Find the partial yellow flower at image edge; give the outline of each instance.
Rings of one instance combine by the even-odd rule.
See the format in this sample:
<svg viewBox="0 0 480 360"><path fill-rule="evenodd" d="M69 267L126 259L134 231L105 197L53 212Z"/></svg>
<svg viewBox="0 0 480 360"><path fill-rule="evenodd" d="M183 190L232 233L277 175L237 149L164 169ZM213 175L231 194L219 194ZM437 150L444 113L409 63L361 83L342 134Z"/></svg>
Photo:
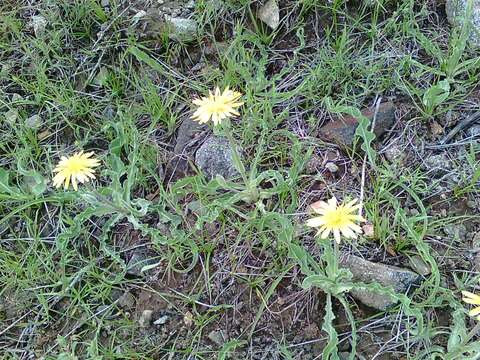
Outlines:
<svg viewBox="0 0 480 360"><path fill-rule="evenodd" d="M462 299L465 303L473 305L478 305L468 312L469 316L474 317L478 320L480 320L480 296L470 292L466 291L462 291L463 298Z"/></svg>
<svg viewBox="0 0 480 360"><path fill-rule="evenodd" d="M57 189L63 185L64 189L68 189L71 182L74 190L78 190L78 183L83 183L87 182L91 179L95 179L93 167L94 168L100 165L100 161L92 157L95 153L91 152L85 153L82 151L75 153L71 157L62 156L60 161L53 171L56 174L53 179L53 184Z"/></svg>

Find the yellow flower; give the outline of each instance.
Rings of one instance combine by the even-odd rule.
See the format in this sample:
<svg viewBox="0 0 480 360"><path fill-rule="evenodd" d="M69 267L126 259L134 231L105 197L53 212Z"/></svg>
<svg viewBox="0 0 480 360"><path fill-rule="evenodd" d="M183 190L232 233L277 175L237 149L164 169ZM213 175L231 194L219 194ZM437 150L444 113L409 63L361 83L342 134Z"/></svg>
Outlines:
<svg viewBox="0 0 480 360"><path fill-rule="evenodd" d="M462 299L464 302L468 304L479 305L479 306L475 307L469 311L469 316L475 317L478 320L480 320L480 300L480 296L470 292L466 291L462 291L463 298Z"/></svg>
<svg viewBox="0 0 480 360"><path fill-rule="evenodd" d="M231 90L227 87L222 94L217 86L214 94L209 90L209 96L193 100L193 103L199 107L192 116L192 119L199 122L200 124L207 123L211 118L215 126L218 125L223 119L238 115L240 114L234 109L244 104L238 101L242 94Z"/></svg>
<svg viewBox="0 0 480 360"><path fill-rule="evenodd" d="M365 221L360 215L354 214L360 207L360 205L355 205L357 198L345 204L337 205L337 199L334 197L327 202L319 201L311 205L312 210L321 216L318 216L307 220L306 225L310 227L318 228L317 235L320 235L322 239L327 238L330 234L332 232L337 243L340 243L341 235L347 238L356 238L357 234L362 232L361 227L354 222L359 221Z"/></svg>
<svg viewBox="0 0 480 360"><path fill-rule="evenodd" d="M95 179L93 168L100 164L99 160L92 158L93 152L86 153L80 152L76 153L69 157L62 156L60 161L53 171L53 172L57 173L53 179L53 184L57 189L63 184L65 189L68 189L71 180L73 188L77 191L78 187L78 182L83 183L88 182L90 178Z"/></svg>

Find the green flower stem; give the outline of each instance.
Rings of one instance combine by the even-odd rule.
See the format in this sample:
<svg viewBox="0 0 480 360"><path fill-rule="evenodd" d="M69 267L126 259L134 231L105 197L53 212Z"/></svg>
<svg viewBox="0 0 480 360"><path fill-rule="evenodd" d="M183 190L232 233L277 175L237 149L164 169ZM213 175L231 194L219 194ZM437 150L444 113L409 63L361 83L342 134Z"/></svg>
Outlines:
<svg viewBox="0 0 480 360"><path fill-rule="evenodd" d="M223 124L223 132L229 141L230 145L232 149L232 159L235 166L237 170L240 174L246 186L248 186L249 182L246 170L241 159L236 142L232 136L230 124L228 120L224 120Z"/></svg>

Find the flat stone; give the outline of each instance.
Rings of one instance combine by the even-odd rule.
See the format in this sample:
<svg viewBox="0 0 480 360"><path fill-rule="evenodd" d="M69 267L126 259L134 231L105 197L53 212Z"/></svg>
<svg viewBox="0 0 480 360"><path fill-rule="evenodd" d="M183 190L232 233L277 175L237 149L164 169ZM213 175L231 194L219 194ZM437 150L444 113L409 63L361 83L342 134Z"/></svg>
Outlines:
<svg viewBox="0 0 480 360"><path fill-rule="evenodd" d="M330 142L333 142L341 146L352 147L353 145L356 128L358 127L358 121L355 117L349 116L344 116L338 118L322 127L319 131L319 137L323 140ZM387 102L380 105L376 118L374 132L378 138L394 125L395 121L395 105L391 102ZM366 109L362 111L363 115L370 119L374 118L375 109Z"/></svg>
<svg viewBox="0 0 480 360"><path fill-rule="evenodd" d="M467 5L469 0L447 0L445 7L447 15L448 20L453 26L460 27L464 23L467 18L466 9L467 11ZM480 0L473 0L473 5L472 12L470 16L470 31L468 37L470 44L476 47L480 46Z"/></svg>
<svg viewBox="0 0 480 360"><path fill-rule="evenodd" d="M165 15L165 22L169 31L169 38L176 41L181 42L189 42L194 41L197 37L197 31L198 25L196 21L192 19L190 19Z"/></svg>
<svg viewBox="0 0 480 360"><path fill-rule="evenodd" d="M197 165L208 179L212 179L219 175L226 179L230 179L239 175L233 163L232 153L232 149L228 140L223 137L211 136L206 140L196 152L195 161Z"/></svg>
<svg viewBox="0 0 480 360"><path fill-rule="evenodd" d="M371 262L353 255L348 255L342 257L340 262L341 266L349 270L352 274L355 281L367 283L375 282L383 286L392 288L395 292L403 294L413 285L418 284L421 280L421 276L412 271L398 267ZM396 304L396 300L388 296L371 291L363 290L354 290L350 292L352 296L367 306L383 311Z"/></svg>

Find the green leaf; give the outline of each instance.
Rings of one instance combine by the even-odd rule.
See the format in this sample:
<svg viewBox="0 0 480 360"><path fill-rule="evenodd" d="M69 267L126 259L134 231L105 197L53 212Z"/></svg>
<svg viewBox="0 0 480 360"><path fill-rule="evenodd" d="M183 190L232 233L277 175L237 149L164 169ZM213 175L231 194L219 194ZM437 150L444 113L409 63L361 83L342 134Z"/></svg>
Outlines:
<svg viewBox="0 0 480 360"><path fill-rule="evenodd" d="M449 352L452 352L459 349L456 348L461 344L463 340L466 336L466 332L465 315L463 309L459 308L453 312L453 324L449 338L447 348Z"/></svg>
<svg viewBox="0 0 480 360"><path fill-rule="evenodd" d="M32 171L27 173L24 177L24 185L27 191L30 192L35 195L38 196L42 194L46 191L47 187L47 180L39 173L35 171Z"/></svg>
<svg viewBox="0 0 480 360"><path fill-rule="evenodd" d="M426 108L427 112L431 112L437 106L441 104L449 97L450 93L450 85L447 80L443 80L432 86L423 94L423 101L422 99L423 104Z"/></svg>
<svg viewBox="0 0 480 360"><path fill-rule="evenodd" d="M242 340L235 339L227 342L223 345L219 352L218 359L219 360L227 360L229 357L230 353L234 351L237 347L240 347L247 344L246 340Z"/></svg>
<svg viewBox="0 0 480 360"><path fill-rule="evenodd" d="M322 355L322 359L327 360L339 360L337 347L338 345L338 336L336 331L333 325L333 321L335 318L332 308L332 298L331 294L327 294L325 308L326 313L324 317L324 321L321 329L327 333L329 337L328 342L323 351Z"/></svg>
<svg viewBox="0 0 480 360"><path fill-rule="evenodd" d="M15 187L9 185L9 178L10 172L2 168L0 168L0 193L4 194L17 195L20 193L19 188Z"/></svg>

